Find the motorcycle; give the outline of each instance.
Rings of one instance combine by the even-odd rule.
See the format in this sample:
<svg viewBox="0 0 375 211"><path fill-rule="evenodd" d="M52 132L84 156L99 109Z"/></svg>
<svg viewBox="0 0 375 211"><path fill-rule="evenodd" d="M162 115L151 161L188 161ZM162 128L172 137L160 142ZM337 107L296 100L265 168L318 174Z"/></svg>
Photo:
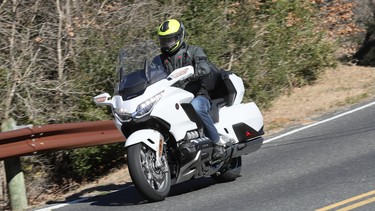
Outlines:
<svg viewBox="0 0 375 211"><path fill-rule="evenodd" d="M126 50L121 50L119 56L119 81L112 98L107 92L94 97L94 102L98 105L111 106L114 122L119 131L126 137L125 146L127 150L127 159L128 169L132 180L137 189L150 201L160 201L165 199L168 195L171 185L184 182L192 179L210 176L216 181L221 182L233 181L240 175L242 163L242 156L253 152L259 149L263 142L263 117L255 102L242 103L245 90L242 79L233 73L222 70L213 70L211 75L207 78L214 81L213 86L208 89L212 102L211 116L219 133L227 142L225 146L225 157L213 160L213 142L205 136L202 123L190 102L194 98L193 94L178 87L177 84L186 82L194 73L194 68L190 66L180 68L167 75L163 67L160 57L156 56L149 62L145 60L141 69L131 70L136 65L126 63L133 54L126 53Z"/></svg>

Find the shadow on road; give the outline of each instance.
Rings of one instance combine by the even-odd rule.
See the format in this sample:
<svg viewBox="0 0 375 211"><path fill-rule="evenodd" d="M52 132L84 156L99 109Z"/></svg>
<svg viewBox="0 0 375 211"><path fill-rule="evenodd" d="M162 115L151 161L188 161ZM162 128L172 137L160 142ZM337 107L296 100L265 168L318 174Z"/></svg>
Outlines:
<svg viewBox="0 0 375 211"><path fill-rule="evenodd" d="M141 195L132 183L128 183L123 185L112 185L100 186L86 189L78 193L71 196L67 197L65 202L72 201L82 198L85 194L97 191L103 193L100 195L94 196L80 202L78 203L88 203L92 206L131 206L144 204L151 203ZM168 197L171 197L185 194L191 192L206 188L217 183L209 177L206 178L201 178L189 181L179 184L172 186ZM52 201L47 204L62 203L61 201Z"/></svg>

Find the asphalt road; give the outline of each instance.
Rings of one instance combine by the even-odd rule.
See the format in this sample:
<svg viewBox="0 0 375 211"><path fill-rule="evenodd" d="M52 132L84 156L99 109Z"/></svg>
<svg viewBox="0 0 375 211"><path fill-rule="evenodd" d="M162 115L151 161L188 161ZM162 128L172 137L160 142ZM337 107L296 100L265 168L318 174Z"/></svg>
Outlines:
<svg viewBox="0 0 375 211"><path fill-rule="evenodd" d="M176 185L172 187L170 196L164 201L155 203L148 203L137 191L132 185L97 187L110 191L117 190L117 191L70 204L59 203L48 205L55 208L59 206L58 211L85 210L115 211L120 210L257 210L263 211L283 210L287 211L298 210L331 210L375 210L375 101L353 112L354 108L324 117L317 124L301 128L290 129L282 134L271 139L261 149L254 153L243 157L242 176L232 183L216 183L210 178L199 179Z"/></svg>

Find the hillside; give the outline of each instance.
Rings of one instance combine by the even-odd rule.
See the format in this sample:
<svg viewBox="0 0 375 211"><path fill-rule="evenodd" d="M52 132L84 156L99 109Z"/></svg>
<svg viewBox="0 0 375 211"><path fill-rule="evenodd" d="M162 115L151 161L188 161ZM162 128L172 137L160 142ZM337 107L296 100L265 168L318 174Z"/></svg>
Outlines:
<svg viewBox="0 0 375 211"><path fill-rule="evenodd" d="M334 69L329 69L323 74L319 78L314 85L302 87L303 88L294 88L291 92L280 97L274 102L271 108L264 112L265 120L265 124L269 135L273 134L281 129L294 125L307 124L313 122L315 118L346 106L371 99L375 96L375 67L348 66L340 65Z"/></svg>
<svg viewBox="0 0 375 211"><path fill-rule="evenodd" d="M336 69L329 69L312 85L294 89L278 98L269 109L263 112L265 120L266 138L289 127L312 123L318 117L333 111L338 110L353 104L373 100L375 96L375 68L339 65ZM71 200L78 197L86 197L101 194L108 193L108 190L102 191L107 186L115 184L123 184L131 181L125 165L122 169L115 169L107 175L94 182L79 186L78 184L71 184L71 188L76 190L65 193L57 191L42 195L32 202L34 205L48 201L59 201L69 199Z"/></svg>

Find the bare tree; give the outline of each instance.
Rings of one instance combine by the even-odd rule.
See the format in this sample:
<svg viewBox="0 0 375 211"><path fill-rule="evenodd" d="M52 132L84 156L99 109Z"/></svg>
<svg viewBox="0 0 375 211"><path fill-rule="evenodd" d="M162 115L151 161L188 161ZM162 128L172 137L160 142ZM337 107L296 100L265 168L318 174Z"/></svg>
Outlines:
<svg viewBox="0 0 375 211"><path fill-rule="evenodd" d="M74 87L74 80L69 74L69 69L66 65L66 61L73 55L71 46L73 41L70 37L71 31L67 17L71 17L69 13L70 1L66 0L64 6L59 0L54 1L44 1L42 5L40 0L33 1L17 0L13 0L10 2L4 2L1 8L3 15L1 21L1 36L5 42L1 42L2 50L0 59L4 61L1 65L1 77L6 78L5 83L0 87L6 90L0 113L2 119L10 116L14 116L19 120L26 122L46 122L53 113L58 114L55 118L68 115L76 107L67 101L70 93L75 92Z"/></svg>
<svg viewBox="0 0 375 211"><path fill-rule="evenodd" d="M130 2L120 0L112 1L50 0L5 0L0 3L0 96L0 120L12 117L20 124L46 124L50 122L85 121L87 119L79 119L81 113L92 113L92 119L97 118L95 112L90 112L86 105L90 105L92 96L101 90L103 81L111 83L115 74L115 70L110 68L115 66L116 56L111 53L116 52L124 45L131 45L135 39L142 38L146 39L154 39L156 28L164 18L181 16L183 9L179 0L173 0L165 2L154 0L138 0ZM84 106L80 105L85 97L88 99ZM96 66L90 63L98 62ZM134 48L140 47L133 44Z"/></svg>

